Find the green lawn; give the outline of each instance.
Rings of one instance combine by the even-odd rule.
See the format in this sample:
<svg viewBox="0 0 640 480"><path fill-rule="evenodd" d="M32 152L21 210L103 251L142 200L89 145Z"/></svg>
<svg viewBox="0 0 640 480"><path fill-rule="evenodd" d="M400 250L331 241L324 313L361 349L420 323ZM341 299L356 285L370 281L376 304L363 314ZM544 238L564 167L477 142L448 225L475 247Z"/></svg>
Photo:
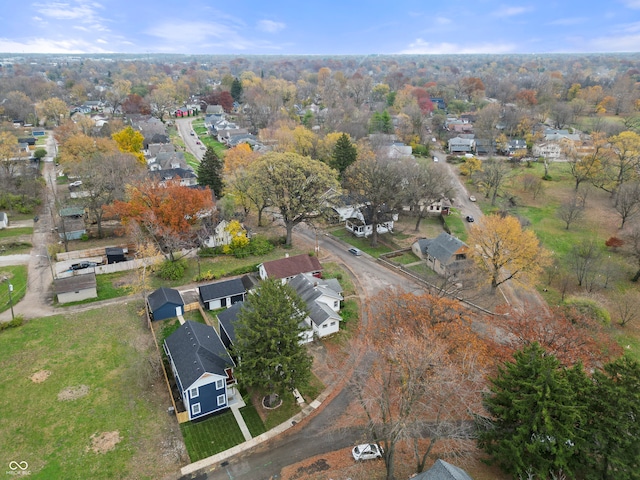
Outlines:
<svg viewBox="0 0 640 480"><path fill-rule="evenodd" d="M370 242L371 242L370 238L360 238L356 237L344 227L341 227L329 232L334 236L372 256L377 258L382 254L391 252L392 249L379 243L378 247L371 247Z"/></svg>
<svg viewBox="0 0 640 480"><path fill-rule="evenodd" d="M255 437L267 431L265 426L260 417L256 409L253 405L247 405L239 410L252 436Z"/></svg>
<svg viewBox="0 0 640 480"><path fill-rule="evenodd" d="M0 312L2 312L10 309L12 303L14 305L17 303L23 298L26 292L27 278L27 265L18 265L16 266L8 266L0 267ZM13 288L10 299L8 284L12 284ZM8 281L4 281L5 277Z"/></svg>
<svg viewBox="0 0 640 480"><path fill-rule="evenodd" d="M194 462L226 450L234 446L244 442L244 437L231 411L227 410L220 414L212 416L198 422L187 422L180 425L184 440L191 462Z"/></svg>
<svg viewBox="0 0 640 480"><path fill-rule="evenodd" d="M32 244L28 242L20 242L10 241L0 245L0 256L7 255L21 254L25 254L30 252L32 248Z"/></svg>
<svg viewBox="0 0 640 480"><path fill-rule="evenodd" d="M68 314L29 321L19 328L8 329L0 333L0 349L3 358L0 373L0 392L3 408L0 417L0 460L6 465L12 460L28 462L31 479L157 479L178 471L179 464L168 446L180 441L178 429L166 410L170 400L159 370L153 365L158 363L157 353L149 332L136 314L140 306L132 302L127 306L112 307L76 314ZM121 439L110 452L100 453L93 452L91 436L116 431ZM85 395L61 401L59 395L72 387L84 387ZM49 371L51 375L39 384L29 379L35 372Z"/></svg>
<svg viewBox="0 0 640 480"><path fill-rule="evenodd" d="M28 235L33 235L33 227L19 227L17 228L12 228L0 229L0 239L4 238L8 238L17 236Z"/></svg>
<svg viewBox="0 0 640 480"><path fill-rule="evenodd" d="M212 137L209 136L207 129L204 125L204 119L200 118L193 121L192 124L192 128L197 135L205 146L213 148L215 152L219 157L223 157L227 149L224 145Z"/></svg>

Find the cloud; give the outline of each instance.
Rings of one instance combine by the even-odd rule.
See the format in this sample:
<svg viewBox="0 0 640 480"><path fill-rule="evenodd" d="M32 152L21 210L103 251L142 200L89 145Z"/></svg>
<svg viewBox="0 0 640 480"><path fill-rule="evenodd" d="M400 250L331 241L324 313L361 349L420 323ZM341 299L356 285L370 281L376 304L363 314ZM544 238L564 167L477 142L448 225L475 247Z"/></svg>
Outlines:
<svg viewBox="0 0 640 480"><path fill-rule="evenodd" d="M114 50L106 50L83 40L61 40L57 41L46 38L34 38L24 42L19 42L5 38L0 38L0 51L9 52L32 53L74 54L87 53L112 53Z"/></svg>
<svg viewBox="0 0 640 480"><path fill-rule="evenodd" d="M567 18L558 19L548 22L547 25L567 26L580 24L589 20L585 17L569 17Z"/></svg>
<svg viewBox="0 0 640 480"><path fill-rule="evenodd" d="M39 14L59 20L67 20L90 21L94 19L96 15L96 8L103 8L98 4L90 2L85 2L81 0L74 4L63 2L53 2L34 5Z"/></svg>
<svg viewBox="0 0 640 480"><path fill-rule="evenodd" d="M518 7L507 6L503 6L490 14L493 16L502 18L506 17L510 17L520 15L531 11L534 9L531 7L526 7L522 6Z"/></svg>
<svg viewBox="0 0 640 480"><path fill-rule="evenodd" d="M640 0L622 0L622 3L627 7L633 9L640 9Z"/></svg>
<svg viewBox="0 0 640 480"><path fill-rule="evenodd" d="M399 52L401 54L468 54L491 53L496 54L507 53L515 51L515 45L511 44L478 43L470 46L444 42L440 43L433 43L427 42L419 38L405 49Z"/></svg>
<svg viewBox="0 0 640 480"><path fill-rule="evenodd" d="M640 44L640 34L629 34L627 35L613 36L594 38L589 41L590 51L601 52L637 52Z"/></svg>
<svg viewBox="0 0 640 480"><path fill-rule="evenodd" d="M447 25L452 23L451 19L445 17L439 16L435 18L435 22L440 25Z"/></svg>
<svg viewBox="0 0 640 480"><path fill-rule="evenodd" d="M277 22L270 20L259 20L257 26L258 30L269 33L276 33L284 29L287 26L281 22Z"/></svg>

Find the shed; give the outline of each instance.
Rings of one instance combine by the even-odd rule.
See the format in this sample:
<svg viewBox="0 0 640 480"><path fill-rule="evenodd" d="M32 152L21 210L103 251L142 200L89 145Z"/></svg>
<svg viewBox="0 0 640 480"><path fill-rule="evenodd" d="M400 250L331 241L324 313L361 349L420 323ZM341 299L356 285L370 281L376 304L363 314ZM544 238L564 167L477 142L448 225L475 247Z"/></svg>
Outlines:
<svg viewBox="0 0 640 480"><path fill-rule="evenodd" d="M95 272L90 272L84 274L76 275L64 278L58 278L54 280L54 290L59 303L67 303L79 301L92 298L97 298L97 286Z"/></svg>
<svg viewBox="0 0 640 480"><path fill-rule="evenodd" d="M244 301L248 290L252 287L253 283L246 275L242 277L214 283L200 286L199 291L200 298L205 307L211 310L227 307L227 308L236 303Z"/></svg>
<svg viewBox="0 0 640 480"><path fill-rule="evenodd" d="M124 248L114 247L105 247L105 253L107 260L107 264L111 264L116 263L127 261L125 254L126 253Z"/></svg>
<svg viewBox="0 0 640 480"><path fill-rule="evenodd" d="M161 287L147 296L147 302L148 309L152 320L164 320L164 319L176 317L183 314L184 310L184 302L180 294L177 290L165 287Z"/></svg>
<svg viewBox="0 0 640 480"><path fill-rule="evenodd" d="M7 215L6 212L0 212L0 229L3 229L8 227L9 225L9 220Z"/></svg>

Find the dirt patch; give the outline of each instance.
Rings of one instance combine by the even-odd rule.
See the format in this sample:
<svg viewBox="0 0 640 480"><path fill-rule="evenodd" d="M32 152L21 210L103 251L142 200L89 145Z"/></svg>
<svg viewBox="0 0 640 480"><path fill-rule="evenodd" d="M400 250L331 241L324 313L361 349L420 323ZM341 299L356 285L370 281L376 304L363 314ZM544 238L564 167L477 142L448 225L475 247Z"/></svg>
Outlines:
<svg viewBox="0 0 640 480"><path fill-rule="evenodd" d="M75 386L65 388L65 389L58 393L58 401L68 401L75 400L82 397L86 396L89 392L90 388L86 385L81 385Z"/></svg>
<svg viewBox="0 0 640 480"><path fill-rule="evenodd" d="M96 453L105 453L114 449L115 447L122 439L120 436L118 431L113 431L111 432L103 432L99 434L93 434L91 437L91 450Z"/></svg>
<svg viewBox="0 0 640 480"><path fill-rule="evenodd" d="M52 373L51 371L45 370L40 370L29 377L32 382L37 383L41 383L45 381Z"/></svg>

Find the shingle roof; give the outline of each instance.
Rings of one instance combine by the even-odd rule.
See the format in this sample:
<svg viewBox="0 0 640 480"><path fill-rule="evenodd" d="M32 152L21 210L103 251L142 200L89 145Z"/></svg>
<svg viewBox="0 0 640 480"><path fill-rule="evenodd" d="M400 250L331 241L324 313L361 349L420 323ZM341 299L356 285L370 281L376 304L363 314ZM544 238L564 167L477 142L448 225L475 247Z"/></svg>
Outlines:
<svg viewBox="0 0 640 480"><path fill-rule="evenodd" d="M306 254L302 254L296 256L265 262L262 264L269 278L274 278L279 279L292 277L300 273L308 273L322 270L322 267L317 257L313 257Z"/></svg>
<svg viewBox="0 0 640 480"><path fill-rule="evenodd" d="M442 460L438 459L430 469L414 477L413 480L473 480L465 471Z"/></svg>
<svg viewBox="0 0 640 480"><path fill-rule="evenodd" d="M311 276L307 274L300 274L290 280L289 284L298 294L301 298L306 303L309 310L309 317L316 325L320 325L328 319L333 318L339 321L341 317L325 303L316 301L320 297L324 295L337 300L342 300L341 292L341 288L337 282L328 282ZM337 284L337 290L333 290L334 283Z"/></svg>
<svg viewBox="0 0 640 480"><path fill-rule="evenodd" d="M201 286L199 287L200 297L204 303L209 301L241 294L246 292L246 288L241 278L232 279L224 281Z"/></svg>
<svg viewBox="0 0 640 480"><path fill-rule="evenodd" d="M238 314L240 310L244 304L244 302L237 302L230 307L223 311L218 313L217 317L222 326L226 332L232 343L235 341L235 325L237 321Z"/></svg>
<svg viewBox="0 0 640 480"><path fill-rule="evenodd" d="M188 388L205 373L211 373L225 376L225 369L234 366L233 362L216 331L213 327L193 321L187 321L165 340L165 344L172 358L184 389Z"/></svg>
<svg viewBox="0 0 640 480"><path fill-rule="evenodd" d="M67 293L92 288L96 288L96 276L94 272L82 274L64 278L59 278L54 280L54 289L56 294Z"/></svg>
<svg viewBox="0 0 640 480"><path fill-rule="evenodd" d="M156 310L166 304L169 303L177 305L184 305L184 302L180 294L177 290L165 287L161 287L150 294L147 299L152 312Z"/></svg>
<svg viewBox="0 0 640 480"><path fill-rule="evenodd" d="M430 256L435 258L445 265L457 251L466 244L457 238L444 232L437 237L431 240L427 246L427 252Z"/></svg>

